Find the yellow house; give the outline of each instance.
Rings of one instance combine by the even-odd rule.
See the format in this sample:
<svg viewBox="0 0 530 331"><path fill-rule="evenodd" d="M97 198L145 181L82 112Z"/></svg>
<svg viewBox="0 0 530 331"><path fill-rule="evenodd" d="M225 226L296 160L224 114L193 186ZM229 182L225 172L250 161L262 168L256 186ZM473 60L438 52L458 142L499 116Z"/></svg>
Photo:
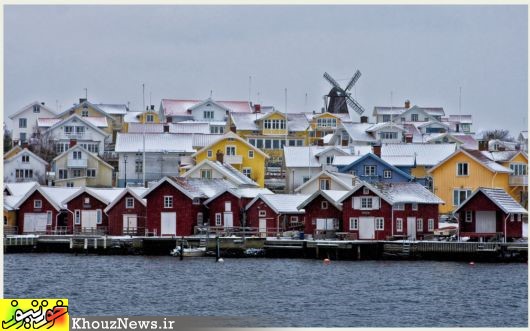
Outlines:
<svg viewBox="0 0 530 331"><path fill-rule="evenodd" d="M480 187L499 188L503 189L509 193L511 192L510 181L510 175L513 171L509 168L494 161L490 152L485 152L477 150L473 150L459 149L442 161L437 165L429 170L433 180L433 190L436 195L446 202L444 205L440 205L440 213L445 214L450 213L454 210L471 195L474 191Z"/></svg>
<svg viewBox="0 0 530 331"><path fill-rule="evenodd" d="M519 151L503 151L499 152L490 152L493 156L498 158L503 166L510 169L514 172L509 175L509 188L505 191L509 194L524 207L528 208L528 158L526 153Z"/></svg>
<svg viewBox="0 0 530 331"><path fill-rule="evenodd" d="M266 153L270 158L267 165L274 166L281 166L283 159L283 146L306 146L308 142L309 123L305 113L284 113L274 110L266 113L231 113L227 121L227 130L234 132L254 146Z"/></svg>
<svg viewBox="0 0 530 331"><path fill-rule="evenodd" d="M123 128L122 132L128 132L129 123L152 124L161 124L160 117L157 111L153 110L148 110L143 112L130 112L126 115L124 119Z"/></svg>
<svg viewBox="0 0 530 331"><path fill-rule="evenodd" d="M329 134L333 134L338 126L342 123L342 119L338 114L334 114L328 112L316 114L312 117L310 124L311 132L309 136L309 145L323 145L323 138Z"/></svg>
<svg viewBox="0 0 530 331"><path fill-rule="evenodd" d="M233 132L229 132L202 148L192 155L196 160L197 165L206 159L213 161L218 160L229 164L256 182L262 187L264 186L265 172L265 162L269 156L243 139Z"/></svg>
<svg viewBox="0 0 530 331"><path fill-rule="evenodd" d="M55 186L72 187L86 186L93 187L113 187L113 172L114 168L100 158L95 153L91 153L80 145L75 145L52 160L52 170L55 174Z"/></svg>
<svg viewBox="0 0 530 331"><path fill-rule="evenodd" d="M122 133L124 121L124 117L127 113L127 105L99 104L94 104L84 99L80 99L80 103L75 105L58 115L58 117L64 119L74 114L76 114L82 117L107 117L108 126L102 130L112 135L112 141L115 141L117 131Z"/></svg>

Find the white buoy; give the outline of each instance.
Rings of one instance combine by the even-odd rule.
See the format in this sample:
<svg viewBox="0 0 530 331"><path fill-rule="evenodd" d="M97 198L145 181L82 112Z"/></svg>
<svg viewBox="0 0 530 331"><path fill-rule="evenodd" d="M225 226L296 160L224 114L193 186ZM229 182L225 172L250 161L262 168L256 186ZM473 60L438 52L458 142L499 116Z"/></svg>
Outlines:
<svg viewBox="0 0 530 331"><path fill-rule="evenodd" d="M468 264L471 265L472 265L472 266L476 264L472 261Z"/></svg>
<svg viewBox="0 0 530 331"><path fill-rule="evenodd" d="M217 262L219 263L223 263L225 261L221 258L219 258Z"/></svg>
<svg viewBox="0 0 530 331"><path fill-rule="evenodd" d="M330 259L326 258L325 260L324 258L324 264L329 265L331 263Z"/></svg>

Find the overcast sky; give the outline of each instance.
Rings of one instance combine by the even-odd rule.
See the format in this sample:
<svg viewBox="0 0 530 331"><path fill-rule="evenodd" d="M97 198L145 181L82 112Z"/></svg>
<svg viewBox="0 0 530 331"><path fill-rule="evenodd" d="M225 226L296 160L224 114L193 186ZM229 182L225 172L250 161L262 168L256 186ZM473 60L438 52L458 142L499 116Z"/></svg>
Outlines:
<svg viewBox="0 0 530 331"><path fill-rule="evenodd" d="M515 135L527 127L528 101L528 20L527 6L202 6L4 6L4 97L5 114L11 114L34 100L43 101L55 109L57 102L63 111L85 94L84 88L88 88L89 101L100 103L130 103L133 110L140 110L142 103L142 82L146 87L146 105L150 99L158 108L161 98L206 99L213 90L213 98L220 100L248 100L250 75L252 78L252 101L285 110L284 88L288 89L287 110L291 112L319 110L323 105L322 97L331 87L322 77L325 70L345 86L357 68L363 73L353 92L370 116L374 106L390 105L392 92L394 105L402 105L405 98L420 106L442 106L448 114L459 114L459 87L462 87L462 114L473 114L475 130L498 127L507 128Z"/></svg>

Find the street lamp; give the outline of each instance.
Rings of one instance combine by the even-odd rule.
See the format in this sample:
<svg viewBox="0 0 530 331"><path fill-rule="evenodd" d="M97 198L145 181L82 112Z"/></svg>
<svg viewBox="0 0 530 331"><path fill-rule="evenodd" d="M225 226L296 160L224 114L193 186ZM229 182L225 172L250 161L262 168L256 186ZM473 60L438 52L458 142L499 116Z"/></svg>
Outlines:
<svg viewBox="0 0 530 331"><path fill-rule="evenodd" d="M128 156L126 153L124 156L124 178L125 182L124 187L128 186L127 185L127 160Z"/></svg>

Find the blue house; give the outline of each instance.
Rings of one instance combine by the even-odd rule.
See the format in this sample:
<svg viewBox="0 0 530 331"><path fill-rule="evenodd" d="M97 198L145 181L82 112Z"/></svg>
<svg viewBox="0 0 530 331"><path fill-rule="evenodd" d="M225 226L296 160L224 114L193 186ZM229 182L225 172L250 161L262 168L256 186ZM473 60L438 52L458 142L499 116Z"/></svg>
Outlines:
<svg viewBox="0 0 530 331"><path fill-rule="evenodd" d="M338 167L338 172L353 174L362 180L370 183L381 182L386 183L409 182L414 179L411 175L381 159L381 158L372 153L367 153L348 165Z"/></svg>

